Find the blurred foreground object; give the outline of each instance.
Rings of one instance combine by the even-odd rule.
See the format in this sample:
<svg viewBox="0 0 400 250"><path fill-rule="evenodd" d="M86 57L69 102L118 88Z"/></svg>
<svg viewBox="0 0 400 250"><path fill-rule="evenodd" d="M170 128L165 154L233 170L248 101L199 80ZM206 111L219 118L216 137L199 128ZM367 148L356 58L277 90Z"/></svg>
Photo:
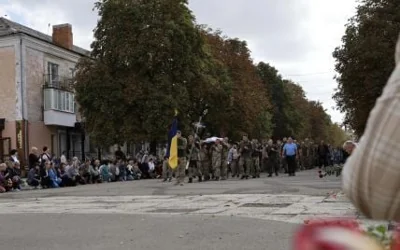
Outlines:
<svg viewBox="0 0 400 250"><path fill-rule="evenodd" d="M299 229L294 238L293 247L294 250L383 250L387 249L396 250L400 249L397 240L393 242L384 225L376 228L371 228L367 231L362 230L357 221L349 219L328 219L326 220L317 220L305 221L305 224ZM397 239L396 234L393 236Z"/></svg>
<svg viewBox="0 0 400 250"><path fill-rule="evenodd" d="M381 96L377 100L369 116L365 132L357 146L357 149L352 152L345 165L342 174L343 178L343 190L357 209L369 218L379 220L400 220L400 186L399 182L400 178L400 131L399 127L400 121L400 67L399 63L400 55L400 43L398 42L396 48L396 67L388 81Z"/></svg>
<svg viewBox="0 0 400 250"><path fill-rule="evenodd" d="M351 155L353 151L356 147L356 143L352 141L346 141L343 145L343 150L347 152L350 156Z"/></svg>

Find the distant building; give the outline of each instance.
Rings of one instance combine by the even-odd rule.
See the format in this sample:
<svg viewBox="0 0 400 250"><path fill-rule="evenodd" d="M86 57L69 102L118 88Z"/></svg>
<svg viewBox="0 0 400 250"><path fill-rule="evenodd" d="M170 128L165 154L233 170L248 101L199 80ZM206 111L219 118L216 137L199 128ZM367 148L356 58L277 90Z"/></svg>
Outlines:
<svg viewBox="0 0 400 250"><path fill-rule="evenodd" d="M9 153L10 149L17 149L22 160L26 160L31 147L35 146L40 149L44 146L48 146L53 154L60 156L64 151L70 158L74 155L81 157L83 151L89 151L89 139L81 133L81 122L76 105L74 92L72 87L76 64L80 58L89 55L89 51L73 45L73 36L71 24L62 24L53 26L52 37L4 18L0 18L0 141L0 157L5 158Z"/></svg>

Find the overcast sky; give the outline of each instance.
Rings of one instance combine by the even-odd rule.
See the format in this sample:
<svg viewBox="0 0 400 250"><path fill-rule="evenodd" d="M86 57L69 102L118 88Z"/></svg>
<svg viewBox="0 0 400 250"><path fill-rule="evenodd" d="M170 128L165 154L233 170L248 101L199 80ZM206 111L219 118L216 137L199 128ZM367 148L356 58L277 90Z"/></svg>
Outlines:
<svg viewBox="0 0 400 250"><path fill-rule="evenodd" d="M335 103L331 97L337 84L333 79L334 73L334 62L332 55L333 49L341 43L341 38L344 33L344 26L349 18L355 14L356 0L189 0L191 8L197 19L198 23L207 24L213 28L219 28L227 35L231 37L237 37L247 41L252 52L253 59L257 62L262 60L275 66L284 78L289 78L302 85L309 99L321 101L335 122L341 122L343 115L333 109ZM96 24L98 14L92 11L94 0L0 0L0 15L45 33L51 34L49 24L71 23L73 27L74 43L79 46L88 49L93 38L92 31Z"/></svg>

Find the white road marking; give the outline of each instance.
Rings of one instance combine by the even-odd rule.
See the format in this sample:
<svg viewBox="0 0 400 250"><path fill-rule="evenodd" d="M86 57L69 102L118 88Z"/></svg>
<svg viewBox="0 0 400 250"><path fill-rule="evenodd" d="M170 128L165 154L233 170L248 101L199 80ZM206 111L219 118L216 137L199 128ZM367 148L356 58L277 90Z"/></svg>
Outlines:
<svg viewBox="0 0 400 250"><path fill-rule="evenodd" d="M0 214L24 214L37 213L44 214L48 213L63 214L176 214L210 215L219 216L234 216L277 221L289 223L303 223L305 219L316 218L339 217L347 217L357 219L357 213L353 206L348 202L346 198L340 195L328 198L321 196L295 195L239 194L232 195L214 195L172 196L168 195L162 196L107 196L85 197L75 196L35 198L20 200L11 199L7 200L0 200Z"/></svg>

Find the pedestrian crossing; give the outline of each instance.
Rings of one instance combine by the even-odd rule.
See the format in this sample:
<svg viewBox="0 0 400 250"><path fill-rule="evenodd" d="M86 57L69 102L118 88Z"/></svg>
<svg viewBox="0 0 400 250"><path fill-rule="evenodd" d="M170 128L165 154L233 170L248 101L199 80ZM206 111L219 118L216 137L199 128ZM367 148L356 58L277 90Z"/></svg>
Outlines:
<svg viewBox="0 0 400 250"><path fill-rule="evenodd" d="M155 215L182 215L205 216L230 216L277 221L288 223L302 223L306 220L312 218L341 217L358 218L357 212L351 204L341 195L335 195L330 197L302 195L260 194L224 194L218 195L197 195L175 196L171 195L149 196L92 196L88 197L76 196L63 196L39 198L17 199L0 199L0 214L132 214Z"/></svg>

